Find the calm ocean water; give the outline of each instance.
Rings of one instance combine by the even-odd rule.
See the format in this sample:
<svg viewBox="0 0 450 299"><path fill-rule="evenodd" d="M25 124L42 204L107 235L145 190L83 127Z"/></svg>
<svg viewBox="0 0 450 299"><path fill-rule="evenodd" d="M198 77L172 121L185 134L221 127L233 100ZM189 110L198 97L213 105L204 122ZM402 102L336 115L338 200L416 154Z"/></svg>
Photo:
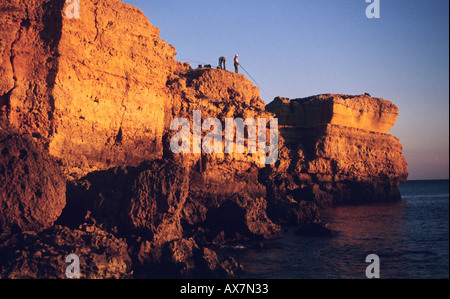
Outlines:
<svg viewBox="0 0 450 299"><path fill-rule="evenodd" d="M239 262L245 265L246 271L240 278L267 279L366 279L365 273L369 264L364 261L369 254L377 254L380 258L380 270L381 278L387 279L404 278L408 279L437 278L449 278L449 181L409 181L401 186L402 201L393 203L333 208L323 213L324 218L339 235L331 238L309 238L297 236L288 231L284 238L267 242L268 249L252 249L233 252Z"/></svg>

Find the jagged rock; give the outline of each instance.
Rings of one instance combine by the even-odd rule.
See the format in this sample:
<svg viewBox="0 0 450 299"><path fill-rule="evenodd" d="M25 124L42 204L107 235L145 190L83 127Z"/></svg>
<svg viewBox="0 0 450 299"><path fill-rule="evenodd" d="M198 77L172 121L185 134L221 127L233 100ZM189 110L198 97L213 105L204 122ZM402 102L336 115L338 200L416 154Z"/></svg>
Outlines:
<svg viewBox="0 0 450 299"><path fill-rule="evenodd" d="M328 224L326 224L318 222L312 222L314 223L309 223L301 225L295 232L296 235L308 237L332 237L336 235L336 232L331 229L330 228Z"/></svg>
<svg viewBox="0 0 450 299"><path fill-rule="evenodd" d="M159 29L152 25L142 11L132 6L116 0L85 0L81 6L81 19L63 19L61 39L59 43L58 72L55 79L56 83L54 88L56 133L51 137L50 152L57 157L61 157L74 172L86 172L76 163L82 159L86 161L90 168L105 169L119 165L128 165L137 166L143 161L162 157L162 137L172 118L172 100L166 84L172 74L183 71L187 67L174 60L176 53L175 48L159 38Z"/></svg>
<svg viewBox="0 0 450 299"><path fill-rule="evenodd" d="M147 263L144 267L140 267L136 276L146 278L175 278L179 277L188 278L235 278L237 274L243 270L243 266L236 262L232 257L228 257L221 261L214 250L203 246L199 246L193 238L181 238L167 243L163 245L158 261L153 263ZM143 251L149 251L142 247Z"/></svg>
<svg viewBox="0 0 450 299"><path fill-rule="evenodd" d="M171 82L172 93L183 97L183 101L194 105L188 108L194 110L203 106L208 109L204 112L207 116L212 116L221 119L228 117L236 117L240 115L246 118L264 114L269 115L265 110L265 105L260 97L258 88L256 87L243 75L221 70L207 69L199 69L187 71ZM190 110L186 110L189 114Z"/></svg>
<svg viewBox="0 0 450 299"><path fill-rule="evenodd" d="M119 165L138 165L145 160L162 157L161 139L172 118L172 100L165 83L172 74L188 68L175 60L175 49L159 38L159 29L153 26L139 9L117 0L86 0L81 3L80 19L70 19L65 15L65 0L26 0L18 1L8 0L1 3L2 18L0 25L2 52L2 62L0 66L0 106L6 107L8 120L21 129L40 138L42 143L48 144L50 153L59 158L65 164L67 173L77 178L92 170L105 169Z"/></svg>
<svg viewBox="0 0 450 299"><path fill-rule="evenodd" d="M182 239L178 240L175 240L169 243L167 243L163 250L161 258L160 263L164 264L168 267L174 267L178 269L170 271L174 273L178 272L183 275L188 275L194 271L196 267L195 263L194 256L199 254L200 249L193 239Z"/></svg>
<svg viewBox="0 0 450 299"><path fill-rule="evenodd" d="M19 2L10 0L2 6L5 17L0 24L3 32L11 32L2 38L3 62L0 66L0 76L5 85L0 91L0 105L11 123L39 138L41 142L48 145L49 152L64 164L66 173L72 177L79 178L91 171L106 169L120 165L138 166L143 161L161 158L163 153L163 137L173 119L190 115L193 109L201 109L204 118L213 116L222 120L226 117L241 117L246 118L258 116L273 117L266 112L258 90L245 76L226 71L209 69L190 71L188 65L175 61L175 49L159 38L159 29L153 26L140 10L116 0L83 0L79 19L68 19L64 12L64 1L26 0ZM258 159L258 155L228 155L227 160L251 162ZM217 159L226 160L220 154Z"/></svg>
<svg viewBox="0 0 450 299"><path fill-rule="evenodd" d="M407 178L407 167L399 140L385 133L392 128L398 116L398 109L393 103L368 96L323 95L291 101L279 98L265 108L257 89L245 76L222 70L205 69L193 70L188 65L175 61L175 49L159 38L159 30L151 24L140 10L116 0L84 0L81 6L81 19L70 19L64 14L65 0L4 0L0 5L2 16L0 23L0 113L23 132L27 132L61 163L68 178L68 204L58 222L74 230L81 224L90 221L126 237L134 266L165 265L181 276L216 271L229 274L241 268L231 260L220 263L209 245L222 244L230 240L257 240L278 237L281 231L279 224L300 226L310 232L323 233L315 224L320 223L319 205L399 198L398 184ZM174 118L187 118L192 125L194 110L201 111L202 119L217 118L224 124L226 118L265 119L278 118L280 126L278 161L271 165L261 165L261 153L228 154L174 154L168 145L174 132L169 129ZM37 213L39 220L50 208L48 222L31 225L40 229L48 227L55 220L62 205L39 201L39 206L12 215L17 219L25 217L24 222L34 223L28 216ZM35 187L33 179L30 184L21 176L11 188L17 188L19 182L27 182L24 189ZM60 227L47 232L58 237ZM22 175L21 169L14 172Z"/></svg>
<svg viewBox="0 0 450 299"><path fill-rule="evenodd" d="M271 239L281 237L281 227L270 220L266 214L267 202L262 198L235 197L225 201L216 208L210 208L204 226L217 234L221 232L225 232L225 238L237 240L244 238L256 239L260 238L265 239Z"/></svg>
<svg viewBox="0 0 450 299"><path fill-rule="evenodd" d="M191 125L191 136L185 136L192 139L193 129L193 111L200 111L202 120L213 118L220 120L223 130L221 139L225 140L225 127L226 119L239 119L246 120L253 119L257 123L259 119L271 120L275 115L264 110L265 105L259 95L259 91L245 76L222 70L206 69L198 69L185 72L174 78L168 85L174 98L173 117L187 119ZM260 161L261 153L250 153L245 145L244 154L226 153L222 143L222 153L214 153L210 155L192 154L181 155L185 165L200 172L204 180L213 184L215 180L223 184L224 178L238 189L241 180L236 177L246 175L257 175L258 170L264 166ZM209 132L201 131L202 139ZM249 136L245 136L246 143Z"/></svg>
<svg viewBox="0 0 450 299"><path fill-rule="evenodd" d="M66 184L60 168L51 156L27 134L22 134L8 124L4 119L0 118L0 182L0 227L0 234L21 231L30 231L39 232L50 227L60 215L65 205L66 199Z"/></svg>
<svg viewBox="0 0 450 299"><path fill-rule="evenodd" d="M189 197L184 208L183 226L188 230L206 226L208 231L206 239L210 241L224 229L227 233L227 237L234 239L237 233L246 238L274 238L280 236L280 228L269 219L266 214L267 203L265 199L266 193L265 186L259 182L259 171L266 166L260 163L260 153L250 154L247 147L244 154L226 153L215 153L211 155L192 154L182 155L178 157L190 171ZM265 111L265 106L259 95L259 90L248 80L242 75L221 70L205 69L187 71L170 81L170 88L180 106L174 105L174 116L186 118L192 125L193 121L193 112L197 110L201 111L202 119L215 118L219 119L224 127L226 118L255 119L263 118L269 120L275 116ZM223 209L227 210L228 216L221 212ZM244 140L248 141L248 135ZM229 220L234 217L234 221Z"/></svg>
<svg viewBox="0 0 450 299"><path fill-rule="evenodd" d="M71 230L65 227L57 226L38 234L34 233L24 233L2 241L0 247L0 277L4 279L66 279L66 268L71 264L66 262L66 257L72 254L79 256L80 266L80 279L120 279L132 277L131 260L127 252L127 245L125 241L117 238L112 235L93 225L83 225L79 229Z"/></svg>
<svg viewBox="0 0 450 299"><path fill-rule="evenodd" d="M317 137L312 153L308 153L316 158L309 162L308 167L308 174L320 176L322 181L328 180L330 176L344 180L363 181L380 178L403 182L407 177L407 164L405 159L402 155L403 148L397 138L387 134L377 133L343 127L333 126L327 126Z"/></svg>
<svg viewBox="0 0 450 299"><path fill-rule="evenodd" d="M171 272L179 273L184 277L194 277L216 275L223 275L225 271L220 262L216 254L213 250L206 248L200 248L192 238L190 239L186 239L176 240L166 244L161 257L161 264L165 267L173 267L177 269Z"/></svg>
<svg viewBox="0 0 450 299"><path fill-rule="evenodd" d="M283 137L290 152L287 158L287 171L275 169L271 172L264 172L265 183L273 194L276 203L284 202L280 198L291 196L297 201L302 199L323 206L342 203L357 203L400 199L399 184L406 181L408 174L407 163L402 153L403 149L398 139L383 132L390 130L396 119L398 108L390 102L365 95L358 97L323 95L289 102L285 99L276 99L270 110L279 113L278 117L284 121L284 126L280 126L280 133ZM361 116L356 120L349 116L344 118L337 114L333 114L332 106L342 102L350 109L348 113L361 108ZM319 113L310 119L302 114L313 106L312 114ZM371 115L378 110L378 117ZM371 111L368 115L363 111ZM325 117L320 118L319 114Z"/></svg>
<svg viewBox="0 0 450 299"><path fill-rule="evenodd" d="M225 270L227 274L227 276L229 276L233 277L245 271L245 266L239 263L232 257L228 257L224 260L223 260L221 264L222 266Z"/></svg>
<svg viewBox="0 0 450 299"><path fill-rule="evenodd" d="M169 159L143 163L138 167L116 168L111 170L92 173L80 180L69 184L68 191L67 205L58 223L72 227L76 227L85 221L86 217L110 229L117 228L118 233L127 236L137 235L141 236L134 241L135 253L140 264L153 264L161 262L162 251L167 243L177 240L191 234L191 232L205 226L208 235L217 235L220 231L225 230L229 239L243 238L252 239L269 239L281 236L281 228L270 220L266 214L266 201L262 198L252 198L244 196L237 196L230 198L225 194L216 193L222 196L215 199L199 197L193 197L189 190L190 179L185 169ZM206 238L204 243L211 242L210 238Z"/></svg>
<svg viewBox="0 0 450 299"><path fill-rule="evenodd" d="M292 226L302 225L306 223L310 223L316 221L320 219L320 214L318 206L312 202L308 202L304 200L297 201L292 197L288 195L288 198L273 200L269 200L270 205L268 209L268 214L272 219L276 219L278 223L285 225Z"/></svg>
<svg viewBox="0 0 450 299"><path fill-rule="evenodd" d="M70 184L68 189L67 206L58 222L71 226L76 226L83 222L86 215L110 229L116 228L123 234L130 235L137 232L144 237L160 242L165 242L180 238L182 234L180 223L181 211L187 196L189 179L184 168L169 161L158 160L158 161L142 163L139 167L120 167L105 171L95 172L80 180Z"/></svg>
<svg viewBox="0 0 450 299"><path fill-rule="evenodd" d="M0 54L2 58L0 62L0 108L6 115L11 124L23 131L25 131L38 138L45 139L52 135L55 129L53 122L54 118L55 100L52 93L58 68L58 44L62 34L62 11L64 4L63 0L56 1L52 0L6 0L0 2L0 11L2 16L0 20ZM41 140L42 144L47 144L47 140Z"/></svg>

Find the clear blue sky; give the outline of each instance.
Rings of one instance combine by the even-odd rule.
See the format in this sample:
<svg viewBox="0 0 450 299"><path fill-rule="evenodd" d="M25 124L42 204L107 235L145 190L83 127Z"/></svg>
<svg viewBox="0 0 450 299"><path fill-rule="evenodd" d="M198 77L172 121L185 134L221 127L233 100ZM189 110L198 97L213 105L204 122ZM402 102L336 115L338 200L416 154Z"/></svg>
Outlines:
<svg viewBox="0 0 450 299"><path fill-rule="evenodd" d="M404 147L404 153L409 163L410 179L448 179L449 175L449 0L381 0L381 19L367 19L365 12L368 5L364 0L227 0L166 0L162 1L124 0L143 11L153 25L161 29L161 38L177 48L177 61L190 62L194 67L199 63L217 65L218 56L224 55L228 57L228 68L232 69L232 58L237 52L243 66L263 89L261 96L268 104L276 96L296 98L325 93L361 94L366 92L391 101L400 107L400 117L391 134L399 138Z"/></svg>

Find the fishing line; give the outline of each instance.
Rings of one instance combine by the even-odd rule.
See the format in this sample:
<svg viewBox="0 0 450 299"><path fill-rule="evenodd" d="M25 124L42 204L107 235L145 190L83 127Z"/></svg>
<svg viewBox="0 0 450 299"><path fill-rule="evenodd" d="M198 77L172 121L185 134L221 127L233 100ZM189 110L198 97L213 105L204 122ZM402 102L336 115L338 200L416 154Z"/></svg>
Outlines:
<svg viewBox="0 0 450 299"><path fill-rule="evenodd" d="M261 90L262 91L267 95L267 94L264 90L258 83L246 70L242 65L243 64L239 64L241 67L254 82Z"/></svg>

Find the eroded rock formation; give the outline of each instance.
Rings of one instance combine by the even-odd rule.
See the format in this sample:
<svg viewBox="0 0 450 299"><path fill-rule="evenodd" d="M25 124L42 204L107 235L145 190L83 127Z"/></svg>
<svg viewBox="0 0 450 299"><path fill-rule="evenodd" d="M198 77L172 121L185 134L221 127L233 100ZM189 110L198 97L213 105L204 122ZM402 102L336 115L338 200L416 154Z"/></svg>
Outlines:
<svg viewBox="0 0 450 299"><path fill-rule="evenodd" d="M71 230L61 226L55 226L38 234L31 232L26 232L8 239L0 239L2 243L0 250L0 277L8 279L66 279L66 270L72 262L66 264L66 258L70 255L77 255L80 259L80 279L121 279L132 278L131 259L127 252L128 246L125 240L117 238L94 225L84 225L76 229Z"/></svg>
<svg viewBox="0 0 450 299"><path fill-rule="evenodd" d="M11 278L64 278L65 265L63 259L69 252L79 254L83 262L89 264L84 278L123 278L132 276L132 270L138 270L138 277L148 277L148 268L155 277L231 277L243 269L233 258L219 258L215 251L228 242L257 242L282 236L282 226L296 226L298 235L333 235L327 226L320 221L320 205L393 199L399 198L398 184L406 179L407 171L399 140L387 134L398 118L398 108L390 102L368 96L323 95L297 100L278 98L266 108L257 89L245 76L222 70L204 68L195 70L175 60L175 49L159 38L159 29L152 25L140 10L116 0L82 0L79 20L66 17L64 0L5 0L0 3L0 57L0 113L9 124L2 125L0 176L10 183L2 185L0 202L6 207L0 218L5 235L0 250L8 259L0 259L0 275ZM278 161L271 165L260 164L260 152L224 153L173 154L169 144L175 132L169 129L173 119L186 118L192 126L194 111L201 111L201 119L216 118L224 125L227 118L256 119L278 118L280 127ZM192 127L186 137L190 140L194 134ZM66 174L67 191L61 173ZM38 257L34 262L27 261L30 256ZM36 268L47 269L38 274ZM246 133L245 144L250 142Z"/></svg>
<svg viewBox="0 0 450 299"><path fill-rule="evenodd" d="M153 26L139 9L115 0L102 1L90 0L82 1L79 19L69 19L65 14L64 0L15 1L9 0L1 3L2 18L0 22L2 53L0 103L6 109L9 121L22 130L29 132L46 144L51 154L65 163L67 172L78 177L90 171L122 165L138 165L144 160L160 158L162 154L162 136L172 116L172 100L166 84L169 76L187 68L175 60L175 49L159 38L159 29Z"/></svg>
<svg viewBox="0 0 450 299"><path fill-rule="evenodd" d="M60 215L66 203L66 181L58 164L41 146L35 142L29 134L19 132L8 124L4 119L0 117L0 230L0 234L24 231L35 231L39 232L52 226Z"/></svg>
<svg viewBox="0 0 450 299"><path fill-rule="evenodd" d="M304 98L291 100L279 97L267 105L267 110L275 113L280 120L280 126L288 126L298 128L308 128L320 127L328 124L355 128L373 132L388 133L392 128L396 122L398 117L398 107L391 102L378 98L373 98L367 94L358 96L325 94Z"/></svg>
<svg viewBox="0 0 450 299"><path fill-rule="evenodd" d="M267 106L267 110L276 113L281 121L280 132L286 142L286 147L289 148L291 165L287 172L272 174L269 184L278 189L274 192L278 197L281 185L288 184L287 191L289 195L310 198L320 205L326 205L340 203L353 203L400 199L399 184L406 181L408 174L407 163L402 153L403 148L398 139L387 133L393 126L398 116L398 108L390 102L377 98L366 96L319 95L314 97L292 100L278 98Z"/></svg>

